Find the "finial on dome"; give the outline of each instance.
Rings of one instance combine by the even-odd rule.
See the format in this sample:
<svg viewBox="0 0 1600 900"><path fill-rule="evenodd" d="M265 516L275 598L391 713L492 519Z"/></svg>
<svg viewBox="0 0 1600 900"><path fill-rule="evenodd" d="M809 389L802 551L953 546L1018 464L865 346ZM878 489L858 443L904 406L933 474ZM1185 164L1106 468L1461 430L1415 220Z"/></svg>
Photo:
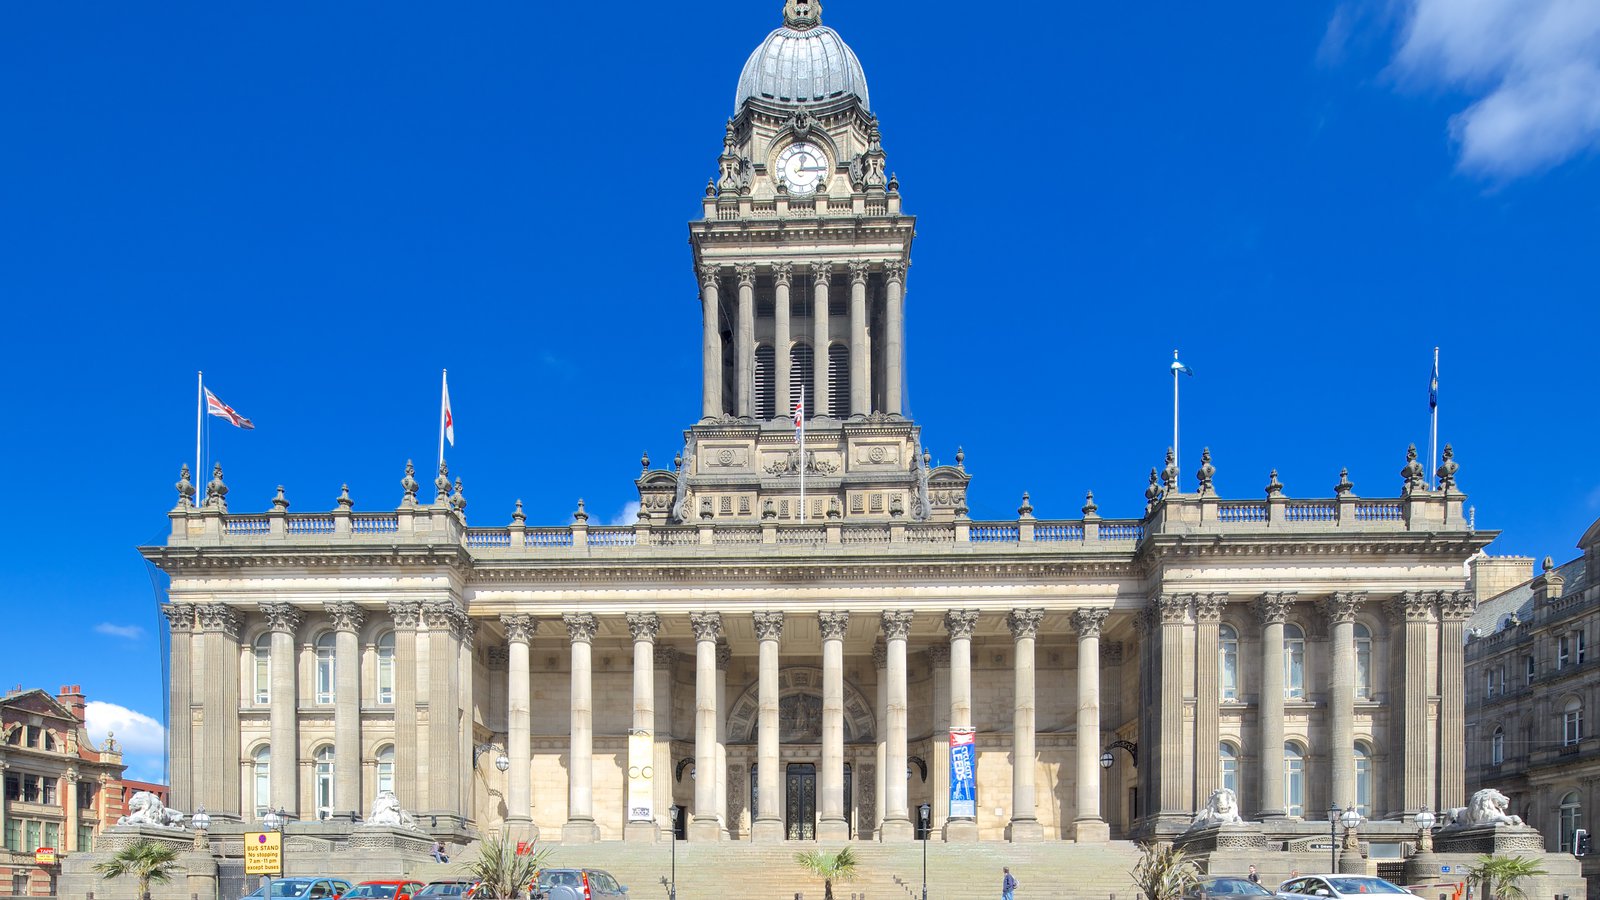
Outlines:
<svg viewBox="0 0 1600 900"><path fill-rule="evenodd" d="M784 21L787 26L796 30L804 30L820 25L821 11L821 0L786 0L784 11Z"/></svg>

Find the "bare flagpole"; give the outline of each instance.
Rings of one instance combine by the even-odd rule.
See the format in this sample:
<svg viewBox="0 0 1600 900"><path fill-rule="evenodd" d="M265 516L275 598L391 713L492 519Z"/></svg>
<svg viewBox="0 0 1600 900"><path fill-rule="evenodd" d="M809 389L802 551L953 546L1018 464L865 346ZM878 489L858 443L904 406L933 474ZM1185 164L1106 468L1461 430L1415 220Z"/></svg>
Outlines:
<svg viewBox="0 0 1600 900"><path fill-rule="evenodd" d="M1180 365L1178 359L1178 350L1174 349L1174 362L1172 366L1174 410L1173 417L1173 437L1174 465L1177 470L1177 477L1173 487L1174 491L1181 493L1181 455L1179 451L1179 383Z"/></svg>
<svg viewBox="0 0 1600 900"><path fill-rule="evenodd" d="M441 377L441 407L439 418L438 461L441 469L444 463L444 448L447 412L447 370L442 370Z"/></svg>
<svg viewBox="0 0 1600 900"><path fill-rule="evenodd" d="M205 408L203 381L203 371L197 371L197 409L196 432L196 470L194 478L194 482L197 486L201 479L201 470L203 466L202 453L202 436ZM197 489L196 498L199 494Z"/></svg>

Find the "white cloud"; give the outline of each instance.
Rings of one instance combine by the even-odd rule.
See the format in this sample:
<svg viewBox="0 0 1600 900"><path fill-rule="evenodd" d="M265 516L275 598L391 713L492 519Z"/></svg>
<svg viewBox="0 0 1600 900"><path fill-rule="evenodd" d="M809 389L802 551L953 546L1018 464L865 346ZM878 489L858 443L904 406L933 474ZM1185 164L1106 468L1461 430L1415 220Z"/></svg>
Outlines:
<svg viewBox="0 0 1600 900"><path fill-rule="evenodd" d="M1512 178L1543 170L1600 147L1600 3L1595 0L1405 0L1406 24L1396 63L1399 73L1421 84L1463 90L1478 99L1451 119L1450 132L1459 146L1462 170L1497 178Z"/></svg>
<svg viewBox="0 0 1600 900"><path fill-rule="evenodd" d="M159 721L147 715L119 705L102 701L89 701L86 705L87 728L91 739L97 746L103 747L108 734L113 734L123 753L128 768L126 776L135 780L155 781L161 779L166 740L164 728Z"/></svg>
<svg viewBox="0 0 1600 900"><path fill-rule="evenodd" d="M609 524L615 526L632 525L637 522L640 506L639 502L635 501L631 501L626 503L622 510Z"/></svg>
<svg viewBox="0 0 1600 900"><path fill-rule="evenodd" d="M111 623L100 623L93 629L98 633L130 640L137 640L143 637L145 633L144 628L134 625L119 625Z"/></svg>

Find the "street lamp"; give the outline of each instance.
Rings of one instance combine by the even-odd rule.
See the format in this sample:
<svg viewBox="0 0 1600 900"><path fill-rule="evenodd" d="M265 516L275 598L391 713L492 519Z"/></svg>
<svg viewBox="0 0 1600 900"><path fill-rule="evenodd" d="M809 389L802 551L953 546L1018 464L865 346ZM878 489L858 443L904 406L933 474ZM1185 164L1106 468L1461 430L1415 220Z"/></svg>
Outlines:
<svg viewBox="0 0 1600 900"><path fill-rule="evenodd" d="M678 806L674 805L669 808L672 825L671 844L671 883L669 889L669 900L676 900L676 860L677 827L681 812Z"/></svg>
<svg viewBox="0 0 1600 900"><path fill-rule="evenodd" d="M503 753L495 759L495 765L498 770L503 773L509 770L510 762L508 756Z"/></svg>
<svg viewBox="0 0 1600 900"><path fill-rule="evenodd" d="M1341 812L1336 804L1330 804L1328 811L1328 819L1330 826L1330 874L1337 873L1337 849L1338 845L1337 828L1340 822Z"/></svg>
<svg viewBox="0 0 1600 900"><path fill-rule="evenodd" d="M1431 830L1437 818L1427 807L1423 807L1415 816L1415 820L1420 829L1417 854L1431 853L1433 849Z"/></svg>
<svg viewBox="0 0 1600 900"><path fill-rule="evenodd" d="M191 818L191 823L195 832L193 840L192 849L196 851L204 851L210 849L209 841L207 833L210 823L210 816L205 812L205 808L201 804Z"/></svg>
<svg viewBox="0 0 1600 900"><path fill-rule="evenodd" d="M285 810L281 807L275 812L270 810L262 817L262 824L269 831L279 832L279 876L285 875L286 842L283 835L287 820ZM267 884L264 893L264 900L272 900L273 878L269 873Z"/></svg>
<svg viewBox="0 0 1600 900"><path fill-rule="evenodd" d="M1109 769L1114 765L1115 759L1111 752L1108 750L1102 753L1099 758L1099 764L1104 769Z"/></svg>
<svg viewBox="0 0 1600 900"><path fill-rule="evenodd" d="M1348 860L1352 854L1358 857L1361 852L1356 828L1365 820L1352 804L1345 809L1341 816L1341 822L1346 829L1344 847L1344 857Z"/></svg>
<svg viewBox="0 0 1600 900"><path fill-rule="evenodd" d="M922 865L922 891L921 900L927 900L927 850L931 820L931 808L928 803L924 803L919 806L919 814L922 831L923 856Z"/></svg>

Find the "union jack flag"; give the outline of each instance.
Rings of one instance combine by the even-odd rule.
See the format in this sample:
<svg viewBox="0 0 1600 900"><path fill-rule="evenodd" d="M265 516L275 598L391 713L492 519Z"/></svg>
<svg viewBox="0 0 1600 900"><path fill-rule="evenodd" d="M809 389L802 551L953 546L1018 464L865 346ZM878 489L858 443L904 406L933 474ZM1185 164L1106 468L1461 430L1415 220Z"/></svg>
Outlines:
<svg viewBox="0 0 1600 900"><path fill-rule="evenodd" d="M800 397L794 408L793 421L797 430L796 439L798 441L803 439L804 420L804 408L805 404L804 393L804 388L802 387Z"/></svg>
<svg viewBox="0 0 1600 900"><path fill-rule="evenodd" d="M208 414L226 419L234 426L243 429L255 429L252 421L239 414L231 407L215 396L210 389L204 389Z"/></svg>

